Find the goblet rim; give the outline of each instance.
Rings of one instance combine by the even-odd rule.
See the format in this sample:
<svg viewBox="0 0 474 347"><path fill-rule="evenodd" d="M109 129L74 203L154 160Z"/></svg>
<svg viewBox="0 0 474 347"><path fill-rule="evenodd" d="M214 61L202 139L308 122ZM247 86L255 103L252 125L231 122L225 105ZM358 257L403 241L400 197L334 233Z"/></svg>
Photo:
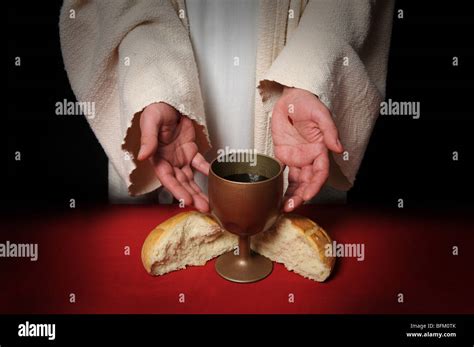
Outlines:
<svg viewBox="0 0 474 347"><path fill-rule="evenodd" d="M279 167L279 170L277 174L272 177L262 181L252 182L240 182L229 180L217 174L213 169L213 164L217 161L219 157L217 157L210 163L210 167L209 170L212 175L219 179L233 184L240 185L258 185L268 183L274 180L278 179L278 178L282 173L284 169L284 167L282 163L277 159L273 157L263 154L257 153L257 156L260 156L268 158L273 160L278 163Z"/></svg>

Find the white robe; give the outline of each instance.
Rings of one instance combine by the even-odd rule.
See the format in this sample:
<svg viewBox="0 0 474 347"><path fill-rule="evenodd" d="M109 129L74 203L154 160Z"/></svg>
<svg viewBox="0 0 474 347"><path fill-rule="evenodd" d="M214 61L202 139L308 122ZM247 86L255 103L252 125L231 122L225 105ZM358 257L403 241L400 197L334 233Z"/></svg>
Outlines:
<svg viewBox="0 0 474 347"><path fill-rule="evenodd" d="M148 0L135 1L127 0L66 0L61 12L60 28L61 44L66 69L74 92L80 101L95 101L97 117L87 119L119 176L118 181L124 182L130 195L141 195L155 190L160 184L148 162L138 162L134 159L139 147L140 131L138 125L139 114L148 104L164 101L195 121L198 146L203 153L209 149L208 127L196 60L191 41L186 7L183 0L160 1ZM272 107L280 95L283 85L307 90L318 96L331 111L343 144L349 155L349 161L341 155L332 154L329 184L337 189L348 190L353 184L385 93L385 81L394 1L348 0L262 0L259 5L257 31L256 88L254 108L254 145L258 151L269 154L273 152L269 127Z"/></svg>

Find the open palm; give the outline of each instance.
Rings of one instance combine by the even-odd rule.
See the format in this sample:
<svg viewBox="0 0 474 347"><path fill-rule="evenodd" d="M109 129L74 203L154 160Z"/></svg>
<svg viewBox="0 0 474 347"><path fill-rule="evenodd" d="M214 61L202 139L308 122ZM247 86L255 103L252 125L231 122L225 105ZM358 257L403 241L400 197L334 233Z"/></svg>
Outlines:
<svg viewBox="0 0 474 347"><path fill-rule="evenodd" d="M208 199L202 192L195 182L192 167L207 175L209 171L209 165L199 152L195 139L195 132L192 122L189 118L182 116L172 107L164 103L157 103L149 106L142 112L140 120L141 135L141 146L138 159L143 160L148 158L151 162L158 178L165 187L178 199L183 201L187 205L193 205L202 212L208 211L209 207Z"/></svg>
<svg viewBox="0 0 474 347"><path fill-rule="evenodd" d="M289 167L289 185L285 195L284 211L289 212L316 195L328 178L329 166L328 149L338 153L344 150L338 138L338 133L329 111L316 96L305 90L294 88L285 88L282 95L274 107L272 115L272 133L275 156L285 165Z"/></svg>

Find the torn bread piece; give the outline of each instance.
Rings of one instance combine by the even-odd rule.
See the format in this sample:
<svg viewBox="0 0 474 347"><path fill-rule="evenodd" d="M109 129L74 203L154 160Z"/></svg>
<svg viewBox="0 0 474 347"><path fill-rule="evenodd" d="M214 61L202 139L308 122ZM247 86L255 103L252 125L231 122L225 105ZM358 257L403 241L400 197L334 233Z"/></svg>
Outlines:
<svg viewBox="0 0 474 347"><path fill-rule="evenodd" d="M161 275L190 266L196 266L203 265L209 260L224 253L233 249L237 244L237 237L223 230L212 216L193 211L177 214L156 227L148 236L143 245L141 255L143 264L147 272L152 275Z"/></svg>
<svg viewBox="0 0 474 347"><path fill-rule="evenodd" d="M329 276L335 264L335 258L326 256L325 251L326 245L331 244L332 240L324 230L313 221L305 217L293 214L286 214L280 216L275 226L267 231L256 235L252 239L252 249L264 256L276 262L284 264L287 269L310 279L320 282L325 281Z"/></svg>

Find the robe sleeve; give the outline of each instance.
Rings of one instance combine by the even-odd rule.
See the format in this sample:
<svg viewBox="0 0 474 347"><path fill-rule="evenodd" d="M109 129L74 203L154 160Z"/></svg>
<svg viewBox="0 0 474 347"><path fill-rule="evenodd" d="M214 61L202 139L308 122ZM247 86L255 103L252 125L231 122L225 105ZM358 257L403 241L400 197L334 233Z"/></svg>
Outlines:
<svg viewBox="0 0 474 347"><path fill-rule="evenodd" d="M210 147L197 70L186 21L181 19L186 15L183 1L125 0L66 0L61 10L60 21L60 39L64 62L70 83L78 101L95 103L95 115L85 115L92 129L118 174L126 184L130 195L141 195L154 190L160 185L148 160L140 163L136 159L140 144L139 116L144 107L156 102L166 102L194 121L199 149L203 153Z"/></svg>
<svg viewBox="0 0 474 347"><path fill-rule="evenodd" d="M286 43L258 85L263 104L267 104L266 109L270 109L281 94L283 86L294 87L307 90L318 96L331 112L339 132L340 139L347 153L339 155L332 153L330 173L328 183L337 189L348 190L353 184L379 112L380 103L384 97L388 55L391 32L394 2L390 0L377 1L363 0L352 1L340 0L325 1L308 1L297 27L291 33Z"/></svg>

